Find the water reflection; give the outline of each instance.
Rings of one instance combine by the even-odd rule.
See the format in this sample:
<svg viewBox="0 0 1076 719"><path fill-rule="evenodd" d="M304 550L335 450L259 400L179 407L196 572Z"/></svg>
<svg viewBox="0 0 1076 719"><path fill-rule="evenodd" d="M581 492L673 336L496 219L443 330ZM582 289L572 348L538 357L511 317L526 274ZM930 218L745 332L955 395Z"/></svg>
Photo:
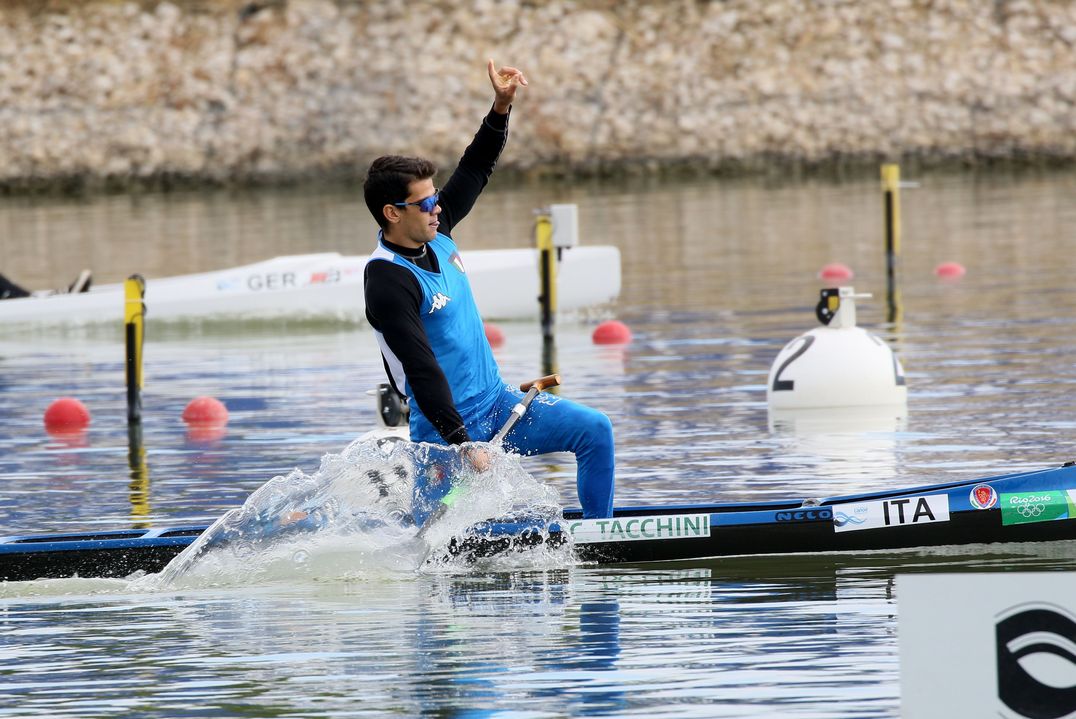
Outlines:
<svg viewBox="0 0 1076 719"><path fill-rule="evenodd" d="M195 707L238 707L239 713L343 712L360 705L370 713L463 716L526 712L538 704L545 713L563 716L605 716L659 710L685 702L704 702L708 716L769 716L775 703L794 698L805 716L854 716L888 714L896 708L895 608L894 579L897 572L947 572L1074 567L1073 542L1064 546L966 547L955 553L923 552L737 558L609 569L580 568L503 574L412 576L371 574L342 583L295 584L158 594L126 594L121 581L64 580L23 584L29 594L20 597L14 584L0 589L0 656L9 667L7 690L21 715L86 713L97 715L107 707L137 713L172 705L180 715ZM40 594L49 585L55 596Z"/></svg>
<svg viewBox="0 0 1076 719"><path fill-rule="evenodd" d="M857 289L881 295L884 283L881 199L876 180L766 184L736 181L493 188L458 232L462 247L529 246L535 206L577 201L583 242L621 247L625 282L615 315L629 324L636 340L623 348L595 347L590 317L558 321L555 366L565 378L564 394L597 407L615 419L619 504L662 504L823 496L886 485L912 485L1042 467L1075 458L1076 294L1072 290L1076 173L1010 177L994 174L924 177L921 189L903 196L902 318L890 324L883 301L859 305L859 323L894 347L909 375L908 414L822 426L819 418L770 416L765 399L767 371L786 339L814 326L819 266L839 260L855 268ZM609 570L589 567L465 576L368 576L345 584L324 582L133 595L113 583L72 580L0 587L0 655L8 698L0 716L143 714L428 714L768 716L787 711L805 717L897 716L899 709L893 578L897 572L1075 570L1073 546L966 547L952 556L939 552L754 558ZM42 333L0 338L0 470L4 480L0 524L4 533L210 522L274 475L315 468L321 455L340 450L374 424L366 391L384 379L380 357L367 329L330 325L154 326L150 308L146 337L145 474L136 478L127 452L121 330L54 337ZM363 252L374 231L353 189L251 193L192 193L65 200L0 198L0 225L10 228L0 248L3 272L36 287L65 281L72 265L93 267L99 281L203 271L296 252ZM507 322L496 359L513 382L545 374L538 326ZM93 425L70 445L45 435L40 418L49 400L76 395L92 409ZM179 414L190 399L203 393L225 400L231 415L227 433L208 441L188 436ZM564 497L575 497L571 460L550 456L525 465ZM939 282L931 269L947 259L961 261L969 270L959 284Z"/></svg>
<svg viewBox="0 0 1076 719"><path fill-rule="evenodd" d="M843 486L847 492L861 491L866 477L884 487L892 483L890 479L899 475L899 437L907 428L907 407L883 407L850 407L819 409L781 410L770 409L768 414L770 431L780 443L782 454L794 460L803 471L810 472L826 480L826 486L835 489Z"/></svg>
<svg viewBox="0 0 1076 719"><path fill-rule="evenodd" d="M150 481L150 476L142 434L141 422L130 422L128 426L128 463L130 475L129 496L131 507L130 519L132 528L151 528Z"/></svg>

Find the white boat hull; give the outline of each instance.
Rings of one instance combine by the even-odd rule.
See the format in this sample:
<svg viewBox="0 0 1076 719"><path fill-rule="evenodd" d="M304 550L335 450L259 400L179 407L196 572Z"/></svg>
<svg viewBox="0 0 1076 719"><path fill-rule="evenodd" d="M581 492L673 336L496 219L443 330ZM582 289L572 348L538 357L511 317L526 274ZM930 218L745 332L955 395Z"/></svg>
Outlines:
<svg viewBox="0 0 1076 719"><path fill-rule="evenodd" d="M148 321L314 319L362 322L364 318L363 273L367 257L324 253L307 255L283 256L254 264L212 272L147 280L145 298ZM540 284L536 249L507 249L503 250L473 250L462 255L480 311L485 319L509 320L537 318ZM70 325L122 322L124 297L123 284L95 286L87 293L0 300L0 327L14 325ZM620 252L615 246L576 247L564 252L558 271L558 310L570 311L612 302L620 293Z"/></svg>

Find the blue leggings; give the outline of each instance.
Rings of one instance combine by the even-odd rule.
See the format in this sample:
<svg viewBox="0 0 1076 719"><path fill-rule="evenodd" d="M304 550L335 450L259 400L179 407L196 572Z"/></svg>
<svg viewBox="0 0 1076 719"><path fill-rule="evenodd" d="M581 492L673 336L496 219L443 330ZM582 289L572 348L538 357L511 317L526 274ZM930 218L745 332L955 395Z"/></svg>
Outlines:
<svg viewBox="0 0 1076 719"><path fill-rule="evenodd" d="M504 439L505 448L526 456L564 451L574 453L577 461L577 491L584 518L604 518L612 516L614 489L614 442L611 422L604 414L596 410L543 391L530 404L527 411ZM507 420L512 409L523 395L515 388L507 385L488 411L477 417L463 417L468 433L473 441L489 441ZM440 444L444 441L424 416L412 409L410 427L412 441Z"/></svg>

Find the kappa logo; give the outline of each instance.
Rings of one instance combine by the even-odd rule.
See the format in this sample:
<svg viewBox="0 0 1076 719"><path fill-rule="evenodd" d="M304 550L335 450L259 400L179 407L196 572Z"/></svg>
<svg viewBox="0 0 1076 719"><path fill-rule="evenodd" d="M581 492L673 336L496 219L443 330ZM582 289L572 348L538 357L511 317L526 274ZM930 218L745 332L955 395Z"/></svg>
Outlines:
<svg viewBox="0 0 1076 719"><path fill-rule="evenodd" d="M1052 719L1071 715L1076 709L1076 620L1064 607L1034 602L1012 607L996 616L996 654L998 697L1005 706L1020 717Z"/></svg>
<svg viewBox="0 0 1076 719"><path fill-rule="evenodd" d="M431 303L431 308L428 314L431 314L436 311L445 307L451 299L451 298L442 293L438 293L433 296Z"/></svg>

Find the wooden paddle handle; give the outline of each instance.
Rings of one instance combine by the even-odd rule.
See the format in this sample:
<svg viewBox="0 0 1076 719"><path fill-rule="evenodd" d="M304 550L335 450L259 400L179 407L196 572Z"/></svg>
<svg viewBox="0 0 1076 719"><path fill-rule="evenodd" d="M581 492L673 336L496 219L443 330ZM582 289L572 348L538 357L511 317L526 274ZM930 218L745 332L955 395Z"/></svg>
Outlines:
<svg viewBox="0 0 1076 719"><path fill-rule="evenodd" d="M524 392L529 391L533 386L540 391L560 385L561 381L559 374L553 374L527 382L520 384L520 390Z"/></svg>

